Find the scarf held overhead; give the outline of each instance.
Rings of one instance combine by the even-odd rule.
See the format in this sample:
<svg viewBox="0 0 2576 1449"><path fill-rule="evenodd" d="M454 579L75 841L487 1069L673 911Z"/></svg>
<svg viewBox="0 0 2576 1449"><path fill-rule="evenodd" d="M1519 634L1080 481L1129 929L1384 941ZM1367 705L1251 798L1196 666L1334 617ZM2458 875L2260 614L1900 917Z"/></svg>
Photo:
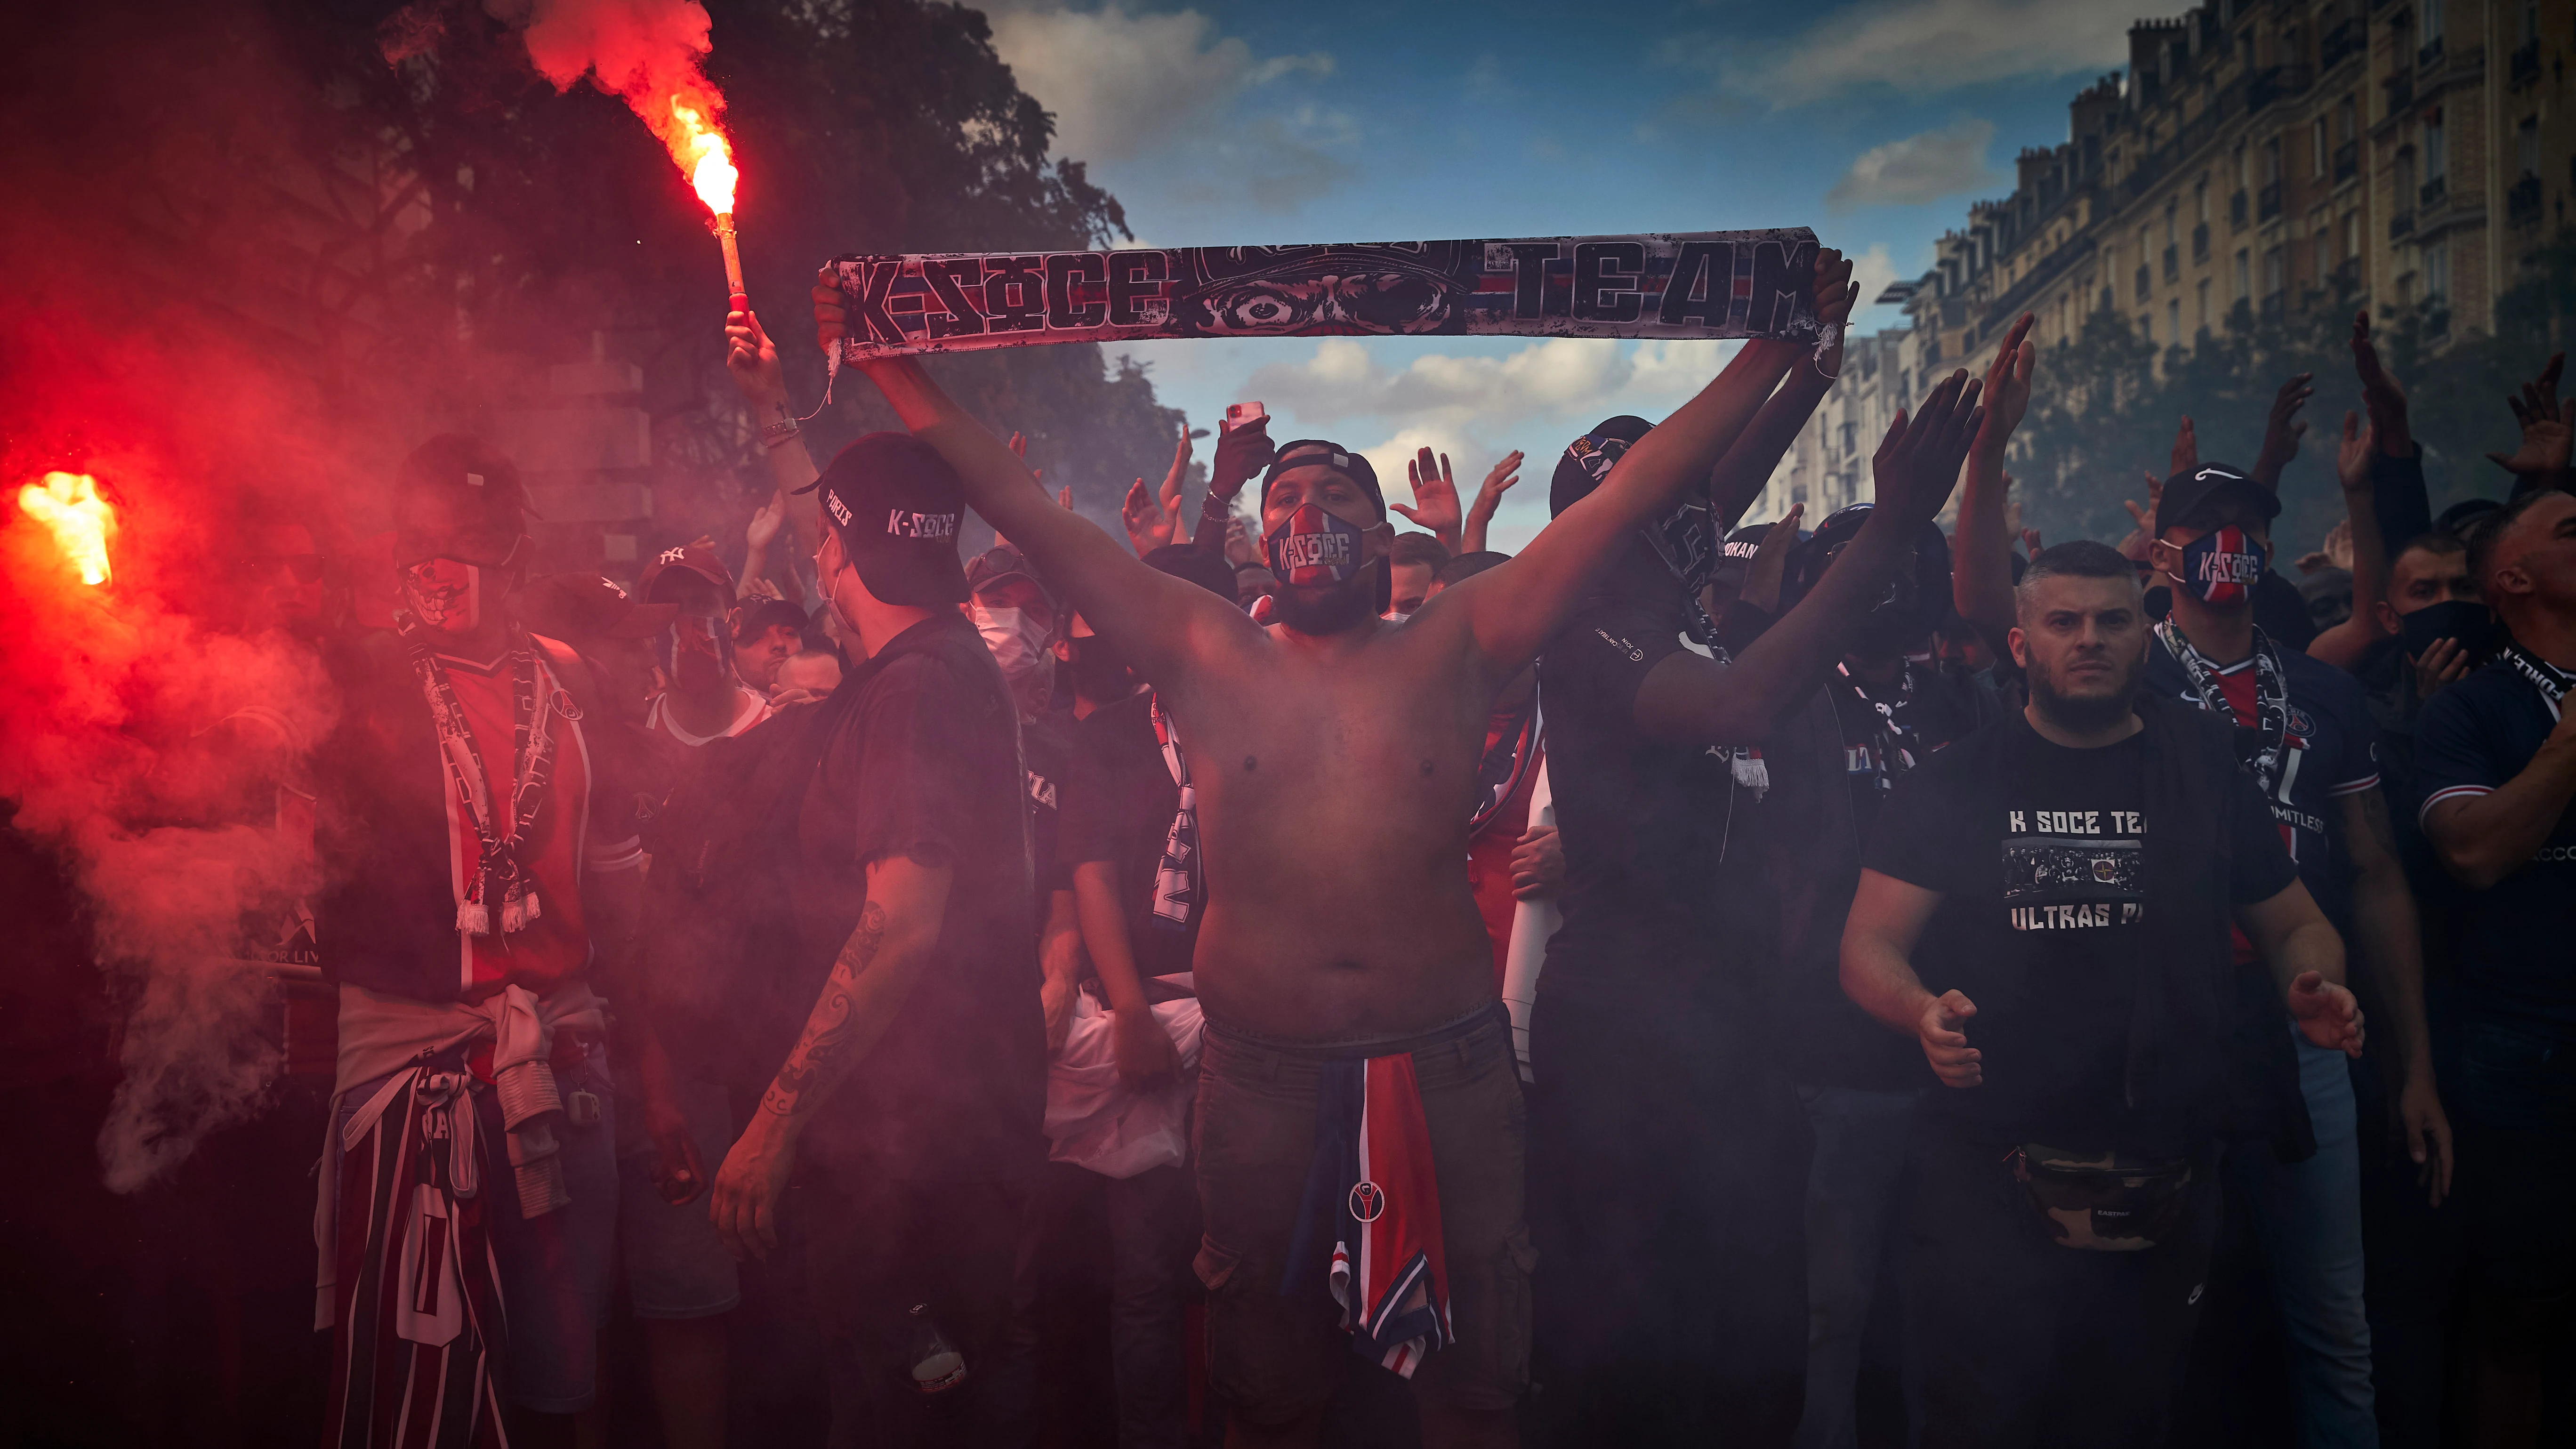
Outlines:
<svg viewBox="0 0 2576 1449"><path fill-rule="evenodd" d="M1811 298L1817 243L1811 230L1790 230L1318 245L1154 248L1046 253L846 255L830 262L847 306L848 332L837 360L1048 343L1251 337L1507 335L1636 338L1774 338L1821 342Z"/></svg>

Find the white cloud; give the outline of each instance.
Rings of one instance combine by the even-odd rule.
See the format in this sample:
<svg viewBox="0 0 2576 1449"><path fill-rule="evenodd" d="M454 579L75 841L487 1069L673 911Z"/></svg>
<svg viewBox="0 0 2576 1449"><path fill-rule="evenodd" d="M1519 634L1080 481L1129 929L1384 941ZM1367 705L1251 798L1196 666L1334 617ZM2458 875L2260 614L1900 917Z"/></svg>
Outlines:
<svg viewBox="0 0 2576 1449"><path fill-rule="evenodd" d="M1827 194L1828 208L1839 213L1858 206L1923 204L2002 182L2004 178L1987 162L1986 152L1996 130L1993 122L1970 118L1939 130L1927 131L1870 148L1856 158Z"/></svg>
<svg viewBox="0 0 2576 1449"><path fill-rule="evenodd" d="M1128 159L1198 135L1244 93L1299 74L1319 78L1333 74L1334 58L1325 52L1257 58L1242 39L1219 34L1214 21L1192 8L1163 13L1131 13L1114 2L1089 12L1037 0L1029 4L987 5L995 48L1023 88L1057 117L1057 153L1095 162Z"/></svg>
<svg viewBox="0 0 2576 1449"><path fill-rule="evenodd" d="M1858 305L1861 310L1868 309L1887 286L1905 276L1915 274L1901 274L1893 262L1886 243L1877 243L1853 258L1853 279L1858 287Z"/></svg>
<svg viewBox="0 0 2576 1449"><path fill-rule="evenodd" d="M1529 455L1523 471L1543 481L1565 441L1605 416L1626 412L1658 419L1709 382L1740 343L1712 341L1652 341L1628 343L1603 339L1542 339L1500 355L1404 354L1421 343L1332 338L1319 340L1304 361L1267 364L1252 372L1240 395L1264 399L1273 412L1293 415L1300 430L1365 438L1386 428L1376 443L1355 443L1399 496L1405 461L1423 445L1451 455L1463 490L1471 491L1492 459L1515 447ZM1544 503L1544 487L1528 490Z"/></svg>
<svg viewBox="0 0 2576 1449"><path fill-rule="evenodd" d="M1877 85L1915 98L2006 79L2121 67L2127 60L2126 36L2136 11L2091 0L1878 0L1820 21L1784 46L1749 49L1733 38L1706 34L1668 47L1670 57L1707 69L1720 81L1720 91L1747 95L1780 108L1825 100Z"/></svg>

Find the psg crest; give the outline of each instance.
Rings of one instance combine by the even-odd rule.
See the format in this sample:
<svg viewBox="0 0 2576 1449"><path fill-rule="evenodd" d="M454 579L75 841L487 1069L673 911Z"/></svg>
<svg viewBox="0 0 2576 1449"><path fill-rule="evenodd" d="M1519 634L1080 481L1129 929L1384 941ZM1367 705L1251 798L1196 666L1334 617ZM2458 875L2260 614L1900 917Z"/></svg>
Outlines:
<svg viewBox="0 0 2576 1449"><path fill-rule="evenodd" d="M1349 1196L1349 1210L1354 1220L1363 1224L1374 1223L1386 1209L1386 1194L1373 1180L1361 1179L1351 1188Z"/></svg>

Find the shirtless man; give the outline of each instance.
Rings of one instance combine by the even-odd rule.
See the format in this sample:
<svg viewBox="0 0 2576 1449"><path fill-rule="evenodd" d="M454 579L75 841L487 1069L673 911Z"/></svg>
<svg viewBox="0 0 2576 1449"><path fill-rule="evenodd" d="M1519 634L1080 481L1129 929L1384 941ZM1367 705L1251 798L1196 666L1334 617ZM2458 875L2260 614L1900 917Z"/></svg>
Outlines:
<svg viewBox="0 0 2576 1449"><path fill-rule="evenodd" d="M1208 1021L1198 1107L1198 1171L1207 1232L1196 1267L1211 1293L1211 1377L1234 1406L1230 1445L1309 1443L1354 1347L1413 1377L1427 1445L1513 1442L1512 1408L1527 1384L1529 1247L1522 1215L1521 1091L1480 919L1462 866L1491 701L1560 626L1598 566L1707 473L1806 348L1752 340L1713 383L1635 448L1593 495L1564 513L1516 558L1445 590L1403 625L1381 620L1393 531L1369 463L1330 442L1290 443L1268 469L1260 509L1265 548L1284 581L1267 628L1199 588L1146 567L1122 544L1044 494L1018 459L906 358L861 364L910 429L950 461L974 510L1019 545L1157 688L1187 753L1195 832L1177 831L1176 869L1203 871L1205 909L1194 969ZM1839 325L1853 302L1849 262L1826 250L1815 271L1819 314ZM1352 1247L1357 1334L1341 1332L1328 1261L1335 1240ZM827 275L814 293L819 339L828 350L842 337L841 297ZM754 320L735 318L736 354L772 351ZM1378 1281L1419 1254L1430 1270L1419 1284ZM1367 1182L1349 1172L1364 1136L1371 1158ZM744 378L765 417L784 404ZM1348 1094L1346 1118L1318 1112Z"/></svg>

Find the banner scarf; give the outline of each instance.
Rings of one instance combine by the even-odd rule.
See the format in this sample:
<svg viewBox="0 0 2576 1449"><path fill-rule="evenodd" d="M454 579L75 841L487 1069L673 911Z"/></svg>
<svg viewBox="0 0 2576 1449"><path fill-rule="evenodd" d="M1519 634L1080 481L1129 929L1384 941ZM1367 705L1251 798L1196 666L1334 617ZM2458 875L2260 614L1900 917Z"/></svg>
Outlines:
<svg viewBox="0 0 2576 1449"><path fill-rule="evenodd" d="M1921 761L1916 734L1899 721L1898 712L1911 704L1916 693L1911 660L1900 667L1897 699L1891 704L1877 699L1852 676L1846 665L1837 662L1836 672L1858 700L1875 714L1872 742L1858 748L1867 752L1876 787L1881 792L1892 790L1896 776L1915 767ZM1847 746L1846 769L1850 772Z"/></svg>
<svg viewBox="0 0 2576 1449"><path fill-rule="evenodd" d="M466 877L456 919L457 930L469 936L516 933L539 918L541 903L517 852L522 842L533 838L534 824L547 799L554 757L550 715L578 718L548 672L543 671L525 631L513 625L509 644L514 716L513 772L506 780L512 827L506 840L497 834L495 790L479 748L425 630L406 612L397 617L397 626L424 694L440 744L441 759L461 811L476 831L481 855ZM501 909L496 920L490 908L497 903Z"/></svg>
<svg viewBox="0 0 2576 1449"><path fill-rule="evenodd" d="M2238 717L2217 681L2219 668L2198 652L2168 617L2157 625L2157 635L2182 666L2203 707L2237 726L2237 755L2251 769L2267 797L2276 793L2287 734L2288 706L2284 671L2273 643L2259 627L2253 629L2257 719L2250 723Z"/></svg>
<svg viewBox="0 0 2576 1449"><path fill-rule="evenodd" d="M1433 336L1486 335L1641 338L1772 338L1824 344L1811 299L1818 243L1808 228L1753 231L1286 246L1198 247L997 254L853 254L832 259L849 321L838 363L873 357L1065 342L1107 343L1196 337Z"/></svg>
<svg viewBox="0 0 2576 1449"><path fill-rule="evenodd" d="M2508 647L2504 655L2509 664L2539 692L2554 721L2560 717L2563 697L2576 682L2576 677L2531 654L2517 643Z"/></svg>

